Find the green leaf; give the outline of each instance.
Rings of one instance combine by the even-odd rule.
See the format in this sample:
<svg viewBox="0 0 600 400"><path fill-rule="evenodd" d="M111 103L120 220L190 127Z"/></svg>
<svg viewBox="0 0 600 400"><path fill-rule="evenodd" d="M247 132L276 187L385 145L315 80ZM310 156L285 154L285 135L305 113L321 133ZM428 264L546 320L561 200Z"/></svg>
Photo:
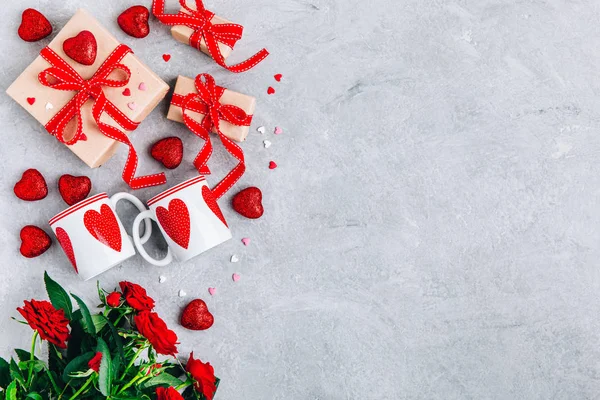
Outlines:
<svg viewBox="0 0 600 400"><path fill-rule="evenodd" d="M10 367L7 361L4 359L0 357L0 388L6 389L8 385L9 385L11 381L10 372Z"/></svg>
<svg viewBox="0 0 600 400"><path fill-rule="evenodd" d="M82 314L83 318L83 327L85 331L92 335L96 335L96 331L94 323L92 319L91 314L87 306L77 295L71 294L71 295L76 301Z"/></svg>
<svg viewBox="0 0 600 400"><path fill-rule="evenodd" d="M102 357L100 366L98 383L100 391L104 396L109 396L110 394L112 383L112 361L110 351L106 343L102 338L98 338L97 351L102 353Z"/></svg>
<svg viewBox="0 0 600 400"><path fill-rule="evenodd" d="M43 400L43 398L40 394L33 392L35 393L29 393L27 396L27 398L30 398L36 400Z"/></svg>
<svg viewBox="0 0 600 400"><path fill-rule="evenodd" d="M106 305L106 296L103 289L101 289L99 280L98 282L97 280L97 288L98 294L103 306Z"/></svg>
<svg viewBox="0 0 600 400"><path fill-rule="evenodd" d="M152 378L146 381L140 385L143 390L151 388L158 386L171 386L176 387L182 384L184 382L179 379L167 373L162 373L162 374Z"/></svg>
<svg viewBox="0 0 600 400"><path fill-rule="evenodd" d="M52 304L55 308L64 310L66 318L70 320L72 319L72 303L70 298L67 293L58 283L51 279L49 275L45 271L44 275L44 279L47 293Z"/></svg>
<svg viewBox="0 0 600 400"><path fill-rule="evenodd" d="M45 363L39 360L29 360L27 361L22 361L18 363L19 368L22 370L28 370L31 364L33 371L38 372L42 371L45 367Z"/></svg>
<svg viewBox="0 0 600 400"><path fill-rule="evenodd" d="M15 353L16 353L19 360L22 361L29 361L31 358L31 354L27 351L20 349L15 349ZM34 360L38 360L38 358L34 356Z"/></svg>
<svg viewBox="0 0 600 400"><path fill-rule="evenodd" d="M81 372L89 370L88 363L93 357L95 353L93 352L88 352L75 358L68 363L64 370L62 375L62 379L64 382L68 382L70 378L70 374L77 372Z"/></svg>
<svg viewBox="0 0 600 400"><path fill-rule="evenodd" d="M93 323L95 327L95 331L98 333L105 327L108 321L106 319L103 314L95 314L91 316Z"/></svg>
<svg viewBox="0 0 600 400"><path fill-rule="evenodd" d="M9 369L10 369L10 375L12 380L17 380L20 384L24 386L25 384L25 380L19 367L15 361L15 360L11 358Z"/></svg>
<svg viewBox="0 0 600 400"><path fill-rule="evenodd" d="M16 381L12 381L6 390L6 399L9 400L17 400L17 383Z"/></svg>

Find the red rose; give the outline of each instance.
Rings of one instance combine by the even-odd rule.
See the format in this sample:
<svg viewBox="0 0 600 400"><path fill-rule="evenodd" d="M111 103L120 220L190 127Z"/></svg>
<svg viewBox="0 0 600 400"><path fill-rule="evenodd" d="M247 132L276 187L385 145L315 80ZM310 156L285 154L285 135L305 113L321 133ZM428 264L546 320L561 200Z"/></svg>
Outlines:
<svg viewBox="0 0 600 400"><path fill-rule="evenodd" d="M121 300L121 294L117 292L112 292L114 293L109 294L106 298L107 303L109 306L114 308L119 307Z"/></svg>
<svg viewBox="0 0 600 400"><path fill-rule="evenodd" d="M102 358L102 354L101 352L97 352L94 356L88 363L88 367L93 370L97 372L99 372L101 360Z"/></svg>
<svg viewBox="0 0 600 400"><path fill-rule="evenodd" d="M69 338L68 321L63 310L57 310L49 301L41 301L31 300L31 302L24 301L24 308L17 308L17 310L27 321L31 328L38 332L41 338L55 345L60 348L66 348L66 342Z"/></svg>
<svg viewBox="0 0 600 400"><path fill-rule="evenodd" d="M139 285L124 281L119 284L128 305L138 311L150 311L154 308L155 304L154 300L148 296L145 289Z"/></svg>
<svg viewBox="0 0 600 400"><path fill-rule="evenodd" d="M216 391L216 378L214 374L214 370L210 363L204 363L198 359L194 359L192 351L189 361L186 366L186 371L190 373L195 381L194 387L198 393L202 393L206 398L208 400L212 400L213 396Z"/></svg>
<svg viewBox="0 0 600 400"><path fill-rule="evenodd" d="M172 387L167 388L161 387L160 387L156 389L157 400L182 400L184 399L180 393L175 389Z"/></svg>
<svg viewBox="0 0 600 400"><path fill-rule="evenodd" d="M143 311L134 317L134 322L138 330L150 343L157 353L167 355L175 355L177 352L177 336L173 331L169 330L166 324L155 312Z"/></svg>

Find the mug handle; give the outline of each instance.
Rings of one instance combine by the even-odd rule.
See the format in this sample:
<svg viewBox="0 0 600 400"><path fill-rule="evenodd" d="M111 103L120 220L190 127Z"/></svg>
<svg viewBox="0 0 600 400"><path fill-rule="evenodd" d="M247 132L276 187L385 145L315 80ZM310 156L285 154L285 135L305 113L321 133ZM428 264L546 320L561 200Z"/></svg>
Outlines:
<svg viewBox="0 0 600 400"><path fill-rule="evenodd" d="M114 195L109 199L115 209L118 202L122 200L126 200L132 203L141 213L147 210L143 203L136 197L128 193L122 192ZM141 243L146 243L149 239L152 233L152 226L151 221L147 220L145 222L145 228L143 237L141 237Z"/></svg>
<svg viewBox="0 0 600 400"><path fill-rule="evenodd" d="M154 220L158 223L154 214L150 209L139 214L135 219L133 223L132 232L133 236L133 240L136 247L141 256L148 262L153 265L161 267L170 264L173 260L171 249L169 247L166 257L161 260L155 259L149 255L146 251L143 246L144 243L143 238L140 238L139 229L141 223L144 219L147 225L151 221L149 220Z"/></svg>

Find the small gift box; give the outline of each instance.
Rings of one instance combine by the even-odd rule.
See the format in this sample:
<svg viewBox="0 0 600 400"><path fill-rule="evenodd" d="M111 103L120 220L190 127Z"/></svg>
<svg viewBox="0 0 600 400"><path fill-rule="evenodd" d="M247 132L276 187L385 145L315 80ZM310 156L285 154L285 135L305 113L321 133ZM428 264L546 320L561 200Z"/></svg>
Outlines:
<svg viewBox="0 0 600 400"><path fill-rule="evenodd" d="M212 146L210 136L211 132L216 133L228 152L240 162L213 190L216 198L220 198L243 174L245 170L244 156L242 150L234 141L242 142L247 137L256 105L256 98L235 92L216 85L213 77L208 74L200 74L194 79L181 76L178 77L168 113L167 118L177 122L182 122L195 134L205 141L204 146L194 161L195 166L200 174L206 175L211 173L206 165L212 153Z"/></svg>
<svg viewBox="0 0 600 400"><path fill-rule="evenodd" d="M123 176L124 180L133 188L157 185L165 182L163 174L135 178L137 155L125 132L134 130L145 117L152 111L168 92L169 86L138 59L128 47L120 43L86 11L80 9L34 61L22 73L7 90L7 94L23 107L53 135L90 167L95 168L106 162L115 152L120 142L129 146L130 150ZM97 44L96 58L92 65L86 66L71 59L62 48L66 40L79 35L83 31L90 31Z"/></svg>
<svg viewBox="0 0 600 400"><path fill-rule="evenodd" d="M244 72L252 68L266 58L269 54L267 50L263 49L247 60L232 66L227 66L225 61L231 53L237 42L243 36L243 26L231 22L217 16L212 12L205 9L202 0L180 0L181 9L178 14L165 14L165 0L153 0L153 13L161 23L172 26L171 31L173 37L178 41L191 46L212 57L218 64L234 73Z"/></svg>

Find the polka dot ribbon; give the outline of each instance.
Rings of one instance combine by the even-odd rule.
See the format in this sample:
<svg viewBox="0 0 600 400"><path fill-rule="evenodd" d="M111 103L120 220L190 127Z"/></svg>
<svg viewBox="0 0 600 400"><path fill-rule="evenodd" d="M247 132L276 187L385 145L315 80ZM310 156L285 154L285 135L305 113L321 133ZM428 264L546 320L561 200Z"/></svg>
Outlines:
<svg viewBox="0 0 600 400"><path fill-rule="evenodd" d="M185 26L190 28L194 31L189 40L190 46L200 49L201 42L204 41L212 58L221 66L232 72L237 73L244 72L254 67L269 55L268 51L264 48L248 59L238 64L231 66L227 66L218 44L221 43L233 49L237 41L242 38L243 30L243 26L231 23L223 24L213 24L211 21L215 14L205 9L202 0L195 0L196 8L195 10L186 5L186 0L180 0L180 4L188 13L181 11L177 14L165 14L165 0L154 0L152 9L155 16L161 23L171 26Z"/></svg>
<svg viewBox="0 0 600 400"><path fill-rule="evenodd" d="M101 133L105 136L129 146L129 151L122 175L124 181L133 189L137 189L164 184L166 180L164 173L135 177L138 161L138 157L133 145L125 133L118 129L101 121L101 117L105 113L115 121L124 129L130 131L135 130L139 124L129 118L111 102L106 97L102 87L125 87L129 82L132 73L127 66L120 63L125 56L132 52L130 48L121 44L109 56L96 72L93 77L88 80L83 79L70 65L49 47L42 49L41 56L52 66L39 73L38 78L42 85L53 89L77 92L74 96L45 126L48 132L57 138L60 142L70 145L87 139L83 131L82 108L89 99L93 99L92 115ZM74 136L69 140L64 139L68 124L76 118L76 130ZM121 72L124 77L112 79L108 77L115 71Z"/></svg>
<svg viewBox="0 0 600 400"><path fill-rule="evenodd" d="M224 92L225 88L216 85L214 78L208 74L200 74L195 79L195 85L197 92L184 95L174 94L172 99L171 104L182 108L184 123L196 135L204 140L204 144L194 161L194 165L200 174L205 175L211 174L207 164L213 151L210 135L211 130L215 130L227 151L238 160L238 164L213 189L214 196L218 199L224 195L241 177L244 173L246 168L243 151L240 146L224 135L220 128L220 121L224 121L237 126L250 126L253 116L246 114L244 110L234 105L223 104L219 101ZM187 114L191 111L205 115L200 123Z"/></svg>

